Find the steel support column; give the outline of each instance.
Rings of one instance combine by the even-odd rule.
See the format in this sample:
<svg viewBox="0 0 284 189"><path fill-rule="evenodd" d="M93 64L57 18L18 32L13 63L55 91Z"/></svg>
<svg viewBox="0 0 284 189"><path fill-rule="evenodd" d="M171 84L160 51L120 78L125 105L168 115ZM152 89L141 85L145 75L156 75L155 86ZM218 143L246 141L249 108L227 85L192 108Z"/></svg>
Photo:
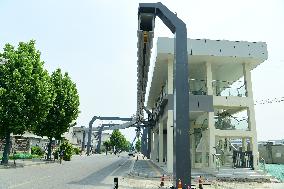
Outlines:
<svg viewBox="0 0 284 189"><path fill-rule="evenodd" d="M189 71L188 66L187 39L187 31L185 23L177 17L177 15L173 13L166 7L161 3L140 3L138 15L139 15L139 30L146 31L150 31L154 29L153 22L149 21L149 14L151 15L158 16L164 23L175 35L175 56L173 73L174 79L173 78L174 96L174 159L173 164L174 171L173 171L176 184L176 188L180 178L182 181L183 185L190 186L191 184L191 162L190 151L189 120L189 90L188 75ZM136 107L139 109L142 107Z"/></svg>

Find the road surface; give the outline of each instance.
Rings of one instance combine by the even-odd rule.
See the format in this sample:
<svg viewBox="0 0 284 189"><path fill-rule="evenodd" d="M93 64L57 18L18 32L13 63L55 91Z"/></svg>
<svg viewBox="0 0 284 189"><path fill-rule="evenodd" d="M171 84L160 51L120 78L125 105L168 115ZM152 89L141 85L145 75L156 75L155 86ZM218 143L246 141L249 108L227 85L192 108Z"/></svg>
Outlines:
<svg viewBox="0 0 284 189"><path fill-rule="evenodd" d="M3 189L106 189L113 188L113 177L119 177L120 179L128 173L133 165L133 159L130 159L126 154L119 157L114 155L107 155L99 154L101 155L83 156L76 156L72 158L72 161L68 162L63 161L62 164L57 163L36 165L32 166L27 166L23 168L18 168L0 169L0 188Z"/></svg>

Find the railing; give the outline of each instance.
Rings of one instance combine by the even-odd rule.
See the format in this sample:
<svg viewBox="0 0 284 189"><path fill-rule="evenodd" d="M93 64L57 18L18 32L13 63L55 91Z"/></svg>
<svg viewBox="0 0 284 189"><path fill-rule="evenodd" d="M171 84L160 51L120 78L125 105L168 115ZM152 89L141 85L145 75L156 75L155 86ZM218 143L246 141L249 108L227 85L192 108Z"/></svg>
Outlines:
<svg viewBox="0 0 284 189"><path fill-rule="evenodd" d="M248 123L248 118L246 117L237 117L229 116L225 117L219 116L214 116L215 123L215 127L216 129L225 130L249 130Z"/></svg>
<svg viewBox="0 0 284 189"><path fill-rule="evenodd" d="M189 87L190 94L195 95L206 95L207 93L206 80L196 79L190 78L189 81L189 85L190 89Z"/></svg>
<svg viewBox="0 0 284 189"><path fill-rule="evenodd" d="M212 82L213 92L215 96L232 96L245 97L246 95L246 91L245 82L243 81L227 81L213 80Z"/></svg>

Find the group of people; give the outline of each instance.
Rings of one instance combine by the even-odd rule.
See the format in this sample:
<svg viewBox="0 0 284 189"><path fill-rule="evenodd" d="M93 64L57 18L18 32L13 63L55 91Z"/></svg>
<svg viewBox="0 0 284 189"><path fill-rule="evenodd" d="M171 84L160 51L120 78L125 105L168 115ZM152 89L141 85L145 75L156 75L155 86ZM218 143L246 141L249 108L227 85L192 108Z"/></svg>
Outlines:
<svg viewBox="0 0 284 189"><path fill-rule="evenodd" d="M50 150L52 151L51 155L53 155L54 162L56 160L54 159L58 159L60 160L60 164L61 164L64 154L64 150L59 150L58 152L53 149ZM45 147L44 148L44 153L45 151L44 155L44 159L47 159L48 157L48 150L47 146Z"/></svg>

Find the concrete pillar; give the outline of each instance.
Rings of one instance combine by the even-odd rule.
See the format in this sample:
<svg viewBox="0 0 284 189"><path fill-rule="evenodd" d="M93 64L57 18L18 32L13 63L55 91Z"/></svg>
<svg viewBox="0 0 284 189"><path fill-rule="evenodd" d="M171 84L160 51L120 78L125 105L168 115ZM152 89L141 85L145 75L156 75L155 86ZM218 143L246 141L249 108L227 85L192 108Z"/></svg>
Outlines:
<svg viewBox="0 0 284 189"><path fill-rule="evenodd" d="M168 79L167 83L168 89L167 93L169 94L173 94L173 59L171 55L169 55L168 58L168 76L167 80Z"/></svg>
<svg viewBox="0 0 284 189"><path fill-rule="evenodd" d="M247 139L243 137L242 140L242 150L243 152L247 151Z"/></svg>
<svg viewBox="0 0 284 189"><path fill-rule="evenodd" d="M151 157L151 153L152 149L151 151L152 143L152 131L149 127L148 129L147 138L147 158L150 159Z"/></svg>
<svg viewBox="0 0 284 189"><path fill-rule="evenodd" d="M159 156L158 152L159 148L159 135L157 129L154 133L154 160L156 163Z"/></svg>
<svg viewBox="0 0 284 189"><path fill-rule="evenodd" d="M173 112L173 107L169 107L168 113L167 124L167 163L167 171L170 173L174 172L173 171ZM170 55L168 55L168 76L167 80L168 88L168 94L173 94L173 57Z"/></svg>
<svg viewBox="0 0 284 189"><path fill-rule="evenodd" d="M209 151L209 167L211 168L215 168L215 165L213 155L217 154L216 153L216 151L214 147L216 146L215 137L215 129L214 116L214 112L208 112L208 133L209 149L208 147Z"/></svg>
<svg viewBox="0 0 284 189"><path fill-rule="evenodd" d="M159 125L159 163L162 163L163 161L163 147L164 149L163 144L163 120L160 120Z"/></svg>
<svg viewBox="0 0 284 189"><path fill-rule="evenodd" d="M202 167L207 167L206 162L207 157L206 156L206 149L205 145L207 144L204 144L205 139L206 135L206 133L205 135L206 131L203 131L202 134L203 141L200 141L204 143L200 145L202 145L202 154L201 152L202 156L201 159Z"/></svg>
<svg viewBox="0 0 284 189"><path fill-rule="evenodd" d="M251 98L253 97L252 86L251 75L250 68L250 64L246 63L244 63L243 66L243 72L245 85L246 91L246 96Z"/></svg>
<svg viewBox="0 0 284 189"><path fill-rule="evenodd" d="M205 63L206 71L206 83L207 91L207 95L213 95L212 79L213 75L212 77L212 69L211 65L213 65L209 62L207 62Z"/></svg>
<svg viewBox="0 0 284 189"><path fill-rule="evenodd" d="M249 98L251 103L250 104L248 107L247 111L248 121L249 130L252 131L253 135L250 142L252 152L253 156L253 164L254 168L257 168L258 164L258 154L257 135L255 117L254 104L253 97L252 84L251 79L250 64L244 62L243 67L244 78L246 89L247 98Z"/></svg>
<svg viewBox="0 0 284 189"><path fill-rule="evenodd" d="M154 148L155 144L154 133L152 129L151 132L150 138L151 144L151 148L150 155L150 159L152 160L156 159L154 157Z"/></svg>
<svg viewBox="0 0 284 189"><path fill-rule="evenodd" d="M172 173L173 171L173 110L168 110L167 127L167 169L169 173Z"/></svg>
<svg viewBox="0 0 284 189"><path fill-rule="evenodd" d="M192 168L195 168L195 161L196 151L195 140L194 129L192 129L190 133L194 133L191 135L191 156L192 164Z"/></svg>

